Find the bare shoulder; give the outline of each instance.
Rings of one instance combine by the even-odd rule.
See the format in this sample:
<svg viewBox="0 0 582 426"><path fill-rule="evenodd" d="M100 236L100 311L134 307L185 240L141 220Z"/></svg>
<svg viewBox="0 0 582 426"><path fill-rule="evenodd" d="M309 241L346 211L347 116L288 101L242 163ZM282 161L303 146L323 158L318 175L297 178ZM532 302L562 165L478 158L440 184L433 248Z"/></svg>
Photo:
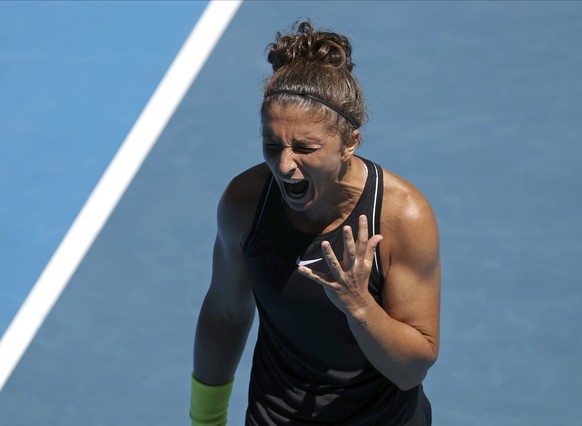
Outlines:
<svg viewBox="0 0 582 426"><path fill-rule="evenodd" d="M419 269L432 269L439 258L439 235L437 221L433 210L428 200L416 187L405 179L388 171L383 170L384 184L381 227L386 249L382 254L393 261L399 259L415 263Z"/></svg>
<svg viewBox="0 0 582 426"><path fill-rule="evenodd" d="M218 208L218 224L219 232L222 237L232 241L236 240L241 244L251 227L262 192L266 181L269 175L269 169L263 162L245 171L233 178L222 195Z"/></svg>

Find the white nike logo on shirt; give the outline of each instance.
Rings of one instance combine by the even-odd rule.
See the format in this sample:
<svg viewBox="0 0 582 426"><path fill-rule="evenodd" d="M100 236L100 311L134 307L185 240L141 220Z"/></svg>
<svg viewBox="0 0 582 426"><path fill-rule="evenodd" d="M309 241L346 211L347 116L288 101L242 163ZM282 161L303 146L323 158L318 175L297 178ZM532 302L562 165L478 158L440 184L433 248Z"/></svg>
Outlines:
<svg viewBox="0 0 582 426"><path fill-rule="evenodd" d="M299 256L296 261L296 264L299 266L307 266L307 265L315 263L322 260L323 258L314 259L308 260L301 260L301 258Z"/></svg>

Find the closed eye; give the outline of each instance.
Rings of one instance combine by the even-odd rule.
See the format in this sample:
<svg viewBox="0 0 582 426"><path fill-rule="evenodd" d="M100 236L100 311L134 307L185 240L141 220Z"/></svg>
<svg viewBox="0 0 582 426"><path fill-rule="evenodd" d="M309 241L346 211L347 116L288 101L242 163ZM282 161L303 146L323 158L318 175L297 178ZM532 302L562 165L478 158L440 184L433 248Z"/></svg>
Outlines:
<svg viewBox="0 0 582 426"><path fill-rule="evenodd" d="M263 148L268 150L273 151L277 150L278 151L283 149L283 146L280 144L272 142L264 142L263 144Z"/></svg>
<svg viewBox="0 0 582 426"><path fill-rule="evenodd" d="M294 146L293 148L294 152L300 153L303 154L307 154L312 153L318 150L320 148L308 146Z"/></svg>
<svg viewBox="0 0 582 426"><path fill-rule="evenodd" d="M295 142L291 144L291 148L293 152L301 154L309 154L314 152L322 148L318 145L306 144L303 142ZM263 138L263 148L270 151L281 151L289 146L284 145L269 137L265 136Z"/></svg>

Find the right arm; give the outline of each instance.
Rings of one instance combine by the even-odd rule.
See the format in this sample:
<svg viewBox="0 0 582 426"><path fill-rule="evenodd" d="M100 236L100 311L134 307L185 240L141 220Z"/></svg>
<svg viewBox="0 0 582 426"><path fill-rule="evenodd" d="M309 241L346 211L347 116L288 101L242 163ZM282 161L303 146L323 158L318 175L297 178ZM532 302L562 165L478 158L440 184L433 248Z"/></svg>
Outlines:
<svg viewBox="0 0 582 426"><path fill-rule="evenodd" d="M242 244L250 229L265 177L265 167L257 166L234 179L221 198L218 209L218 230L214 248L212 277L210 287L201 307L197 325L194 347L194 376L202 383L213 386L224 384L232 380L246 344L247 339L255 314L255 303L249 273L242 254Z"/></svg>

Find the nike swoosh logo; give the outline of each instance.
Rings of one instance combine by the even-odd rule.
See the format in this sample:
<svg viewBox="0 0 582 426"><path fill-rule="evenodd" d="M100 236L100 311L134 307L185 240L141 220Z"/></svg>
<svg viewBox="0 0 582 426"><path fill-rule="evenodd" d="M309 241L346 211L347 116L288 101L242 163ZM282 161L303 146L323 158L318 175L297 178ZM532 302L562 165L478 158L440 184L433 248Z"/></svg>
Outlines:
<svg viewBox="0 0 582 426"><path fill-rule="evenodd" d="M307 260L301 260L301 258L299 256L296 261L296 264L299 266L306 266L320 261L324 258L313 259Z"/></svg>

